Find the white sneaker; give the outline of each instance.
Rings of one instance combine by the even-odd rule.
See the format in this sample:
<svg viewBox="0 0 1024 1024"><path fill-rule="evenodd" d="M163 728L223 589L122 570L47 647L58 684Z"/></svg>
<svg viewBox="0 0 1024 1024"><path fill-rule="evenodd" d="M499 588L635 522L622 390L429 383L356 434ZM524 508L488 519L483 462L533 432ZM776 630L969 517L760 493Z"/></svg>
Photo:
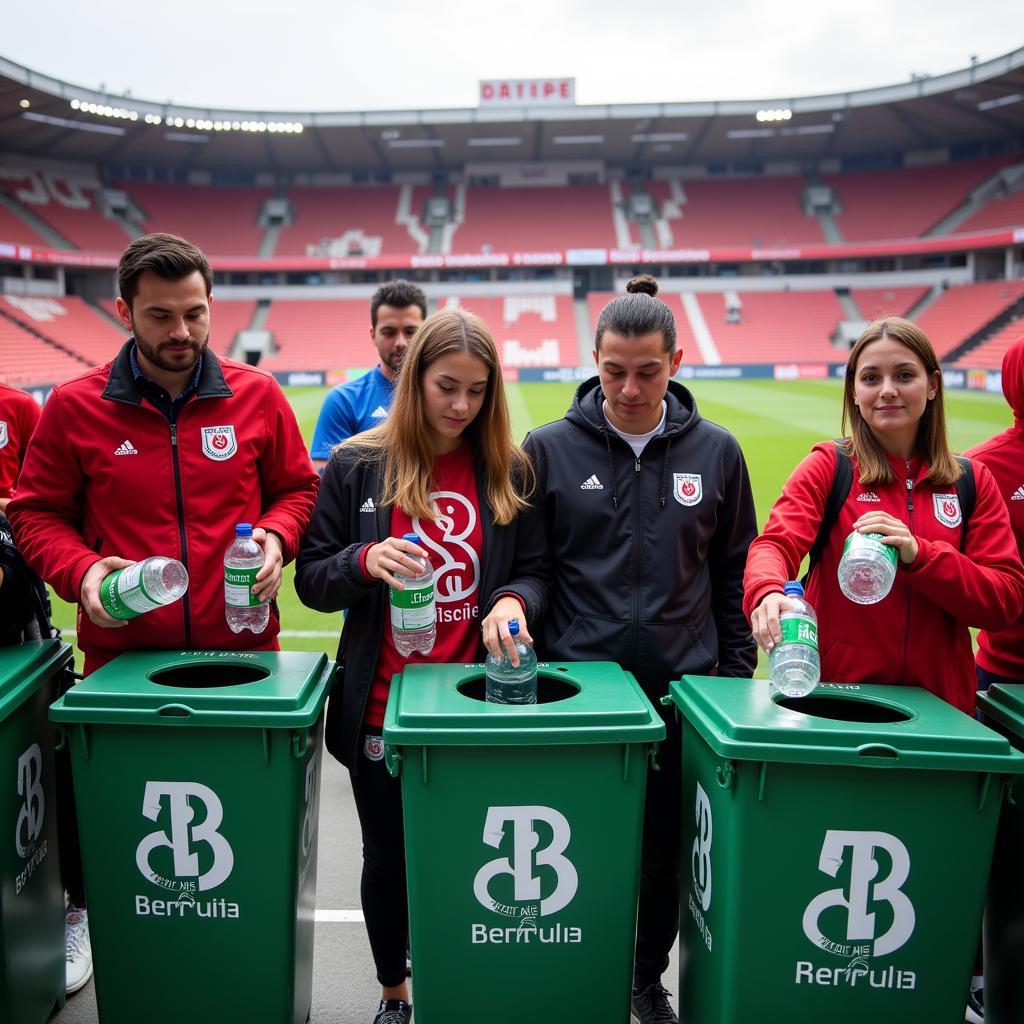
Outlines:
<svg viewBox="0 0 1024 1024"><path fill-rule="evenodd" d="M93 973L93 964L86 909L72 909L66 916L66 993L70 995L78 991L86 985Z"/></svg>

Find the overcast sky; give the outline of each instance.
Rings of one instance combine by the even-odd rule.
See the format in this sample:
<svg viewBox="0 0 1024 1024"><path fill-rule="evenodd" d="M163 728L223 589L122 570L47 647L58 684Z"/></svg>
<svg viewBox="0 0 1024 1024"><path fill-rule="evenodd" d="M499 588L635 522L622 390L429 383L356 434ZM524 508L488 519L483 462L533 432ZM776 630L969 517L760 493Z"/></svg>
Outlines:
<svg viewBox="0 0 1024 1024"><path fill-rule="evenodd" d="M968 66L972 54L983 61L1024 45L1024 6L1020 0L767 0L649 0L645 5L601 0L513 0L509 2L393 0L383 3L319 0L245 0L174 0L158 4L147 0L36 0L6 4L0 24L0 56L72 83L161 102L278 111L401 109L476 106L479 79L575 76L579 104L738 98L768 99L865 88L907 81L912 72L938 74Z"/></svg>

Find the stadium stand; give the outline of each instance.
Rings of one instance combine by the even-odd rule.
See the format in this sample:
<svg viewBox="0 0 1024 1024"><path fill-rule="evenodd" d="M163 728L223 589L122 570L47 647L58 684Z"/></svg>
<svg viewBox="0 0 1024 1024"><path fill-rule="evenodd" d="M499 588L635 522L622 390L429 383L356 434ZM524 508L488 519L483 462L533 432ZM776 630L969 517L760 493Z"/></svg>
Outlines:
<svg viewBox="0 0 1024 1024"><path fill-rule="evenodd" d="M1009 158L999 157L960 163L870 171L859 171L823 176L822 182L834 188L843 210L834 217L846 242L920 237L964 201L971 190L1010 162ZM957 231L967 230L962 224Z"/></svg>
<svg viewBox="0 0 1024 1024"><path fill-rule="evenodd" d="M23 325L33 330L77 355L89 366L101 365L110 359L123 340L123 335L100 313L78 296L48 297L21 297L9 296L2 299L4 311Z"/></svg>
<svg viewBox="0 0 1024 1024"><path fill-rule="evenodd" d="M742 313L740 323L726 323L725 293L703 293L698 296L699 305L723 363L809 362L841 362L845 356L842 350L833 347L830 338L839 320L843 318L843 309L833 290L802 292L741 292Z"/></svg>
<svg viewBox="0 0 1024 1024"><path fill-rule="evenodd" d="M985 369L1001 369L1003 356L1010 345L1024 336L1024 318L1018 318L1008 323L977 346L970 350L954 362L953 366Z"/></svg>
<svg viewBox="0 0 1024 1024"><path fill-rule="evenodd" d="M930 289L925 286L911 286L909 287L877 288L865 288L851 289L851 296L859 307L864 318L870 321L886 316L906 316L924 297Z"/></svg>
<svg viewBox="0 0 1024 1024"><path fill-rule="evenodd" d="M354 300L274 300L270 306L265 328L273 333L279 351L260 361L260 368L286 370L313 370L370 367L376 363L376 355L369 337L368 302L364 299Z"/></svg>
<svg viewBox="0 0 1024 1024"><path fill-rule="evenodd" d="M201 247L208 256L257 256L263 232L257 221L261 206L272 194L271 189L252 187L187 186L128 182L122 182L117 186L130 194L145 215L143 226L146 232L164 231L182 235ZM123 243L115 252L125 248Z"/></svg>
<svg viewBox="0 0 1024 1024"><path fill-rule="evenodd" d="M68 195L64 203L53 197L44 205L33 205L32 210L41 218L78 249L100 252L120 252L132 241L123 228L112 220L105 218L95 204L95 191L90 189L77 188L77 195ZM81 202L85 205L65 205L71 202ZM60 182L54 182L58 189Z"/></svg>
<svg viewBox="0 0 1024 1024"><path fill-rule="evenodd" d="M579 360L577 349L572 300L569 296L528 295L499 297L448 297L438 308L460 306L482 318L488 326L497 346L504 371L528 367L556 367L576 364Z"/></svg>
<svg viewBox="0 0 1024 1024"><path fill-rule="evenodd" d="M46 383L58 383L80 374L88 368L85 363L40 339L0 312L0 380L12 385L28 385Z"/></svg>
<svg viewBox="0 0 1024 1024"><path fill-rule="evenodd" d="M994 198L959 226L957 231L979 231L1024 225L1024 189L1008 196Z"/></svg>
<svg viewBox="0 0 1024 1024"><path fill-rule="evenodd" d="M292 187L287 193L293 207L293 223L282 227L275 251L277 257L310 256L309 248L324 245L323 255L346 256L411 255L426 251L426 235L419 242L410 234L407 224L398 222L401 216L414 217L418 226L427 197L434 193L431 187L364 186L360 187ZM408 206L402 209L403 190Z"/></svg>
<svg viewBox="0 0 1024 1024"><path fill-rule="evenodd" d="M251 323L256 305L255 300L237 300L216 298L214 305L210 342L210 347L218 356L228 356L238 331L247 329ZM98 303L115 321L118 319L114 300L102 300ZM115 327L122 342L127 335L122 329ZM117 349L111 349L111 354Z"/></svg>
<svg viewBox="0 0 1024 1024"><path fill-rule="evenodd" d="M607 185L576 185L569 187L537 187L503 188L488 186L470 186L466 191L464 223L456 230L451 251L460 253L521 251L528 252L560 250L571 248L603 248L616 246L611 196Z"/></svg>
<svg viewBox="0 0 1024 1024"><path fill-rule="evenodd" d="M939 358L943 359L956 348L982 329L1012 304L1024 295L1024 281L997 281L950 287L916 319L916 323L929 337Z"/></svg>
<svg viewBox="0 0 1024 1024"><path fill-rule="evenodd" d="M647 182L647 192L655 199L660 213L678 201L673 196L681 188L686 201L678 207L682 216L667 221L674 245L689 247L733 246L757 247L804 244L820 244L826 241L816 217L804 215L802 204L802 195L807 183L802 177L766 177L756 179L661 181Z"/></svg>
<svg viewBox="0 0 1024 1024"><path fill-rule="evenodd" d="M50 242L40 235L5 206L0 204L0 241L38 247L50 247Z"/></svg>

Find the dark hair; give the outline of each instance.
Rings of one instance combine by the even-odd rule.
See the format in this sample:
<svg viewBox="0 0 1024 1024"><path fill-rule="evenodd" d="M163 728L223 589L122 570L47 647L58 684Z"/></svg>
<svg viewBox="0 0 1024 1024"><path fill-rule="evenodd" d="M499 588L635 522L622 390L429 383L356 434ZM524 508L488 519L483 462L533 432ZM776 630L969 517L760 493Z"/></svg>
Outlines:
<svg viewBox="0 0 1024 1024"><path fill-rule="evenodd" d="M166 233L153 233L141 237L132 242L122 255L118 267L118 284L120 296L129 307L138 291L138 277L145 272L151 272L166 280L177 281L198 272L203 276L207 297L212 292L213 273L203 253L197 246L178 236Z"/></svg>
<svg viewBox="0 0 1024 1024"><path fill-rule="evenodd" d="M656 297L659 283L650 275L644 274L631 279L626 286L627 294L615 298L605 306L599 317L596 329L595 348L599 350L603 334L609 330L626 337L635 337L657 332L662 334L664 350L672 354L676 347L676 332L674 316L668 306Z"/></svg>
<svg viewBox="0 0 1024 1024"><path fill-rule="evenodd" d="M419 287L411 282L401 279L397 279L385 283L374 294L371 300L371 326L376 329L378 309L382 305L387 305L397 309L404 309L411 306L418 306L424 319L427 315L427 302L425 294Z"/></svg>

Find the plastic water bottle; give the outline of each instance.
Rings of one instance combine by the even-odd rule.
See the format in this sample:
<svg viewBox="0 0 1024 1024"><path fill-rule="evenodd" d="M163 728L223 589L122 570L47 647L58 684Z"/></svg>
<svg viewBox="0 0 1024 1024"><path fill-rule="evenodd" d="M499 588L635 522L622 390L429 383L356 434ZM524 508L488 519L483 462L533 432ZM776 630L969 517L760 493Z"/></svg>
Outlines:
<svg viewBox="0 0 1024 1024"><path fill-rule="evenodd" d="M252 539L253 529L250 523L238 523L235 529L235 538L226 550L224 558L224 578L225 616L230 629L236 634L247 628L254 633L261 633L269 623L270 607L269 602L262 602L252 592L256 577L264 562L264 552L260 545Z"/></svg>
<svg viewBox="0 0 1024 1024"><path fill-rule="evenodd" d="M877 533L861 533L855 530L846 539L838 568L838 579L841 590L848 599L859 604L872 604L880 601L887 596L895 579L899 557L896 548L882 543L882 535Z"/></svg>
<svg viewBox="0 0 1024 1024"><path fill-rule="evenodd" d="M100 585L100 599L104 608L109 615L118 619L127 620L149 611L175 602L184 595L188 587L188 574L183 564L175 559L155 555L122 569L115 570L104 577Z"/></svg>
<svg viewBox="0 0 1024 1024"><path fill-rule="evenodd" d="M410 576L397 572L393 574L396 579L404 584L404 590L390 589L390 603L392 634L396 649L405 658L414 653L426 655L432 651L436 636L434 585L433 569L429 558L420 559L409 556L423 565L419 574ZM419 535L407 532L402 539L417 545L421 543Z"/></svg>
<svg viewBox="0 0 1024 1024"><path fill-rule="evenodd" d="M519 638L520 627L519 620L511 619L508 624L509 632L513 638L519 661L518 668L512 665L508 652L503 647L501 657L488 654L485 664L485 698L487 702L509 704L537 704L537 659L532 647Z"/></svg>
<svg viewBox="0 0 1024 1024"><path fill-rule="evenodd" d="M817 633L817 619L813 608L803 599L804 589L798 581L789 581L784 586L784 595L790 599L792 607L780 614L782 641L771 650L769 657L771 680L775 688L787 697L802 697L811 692L820 680L820 666Z"/></svg>

